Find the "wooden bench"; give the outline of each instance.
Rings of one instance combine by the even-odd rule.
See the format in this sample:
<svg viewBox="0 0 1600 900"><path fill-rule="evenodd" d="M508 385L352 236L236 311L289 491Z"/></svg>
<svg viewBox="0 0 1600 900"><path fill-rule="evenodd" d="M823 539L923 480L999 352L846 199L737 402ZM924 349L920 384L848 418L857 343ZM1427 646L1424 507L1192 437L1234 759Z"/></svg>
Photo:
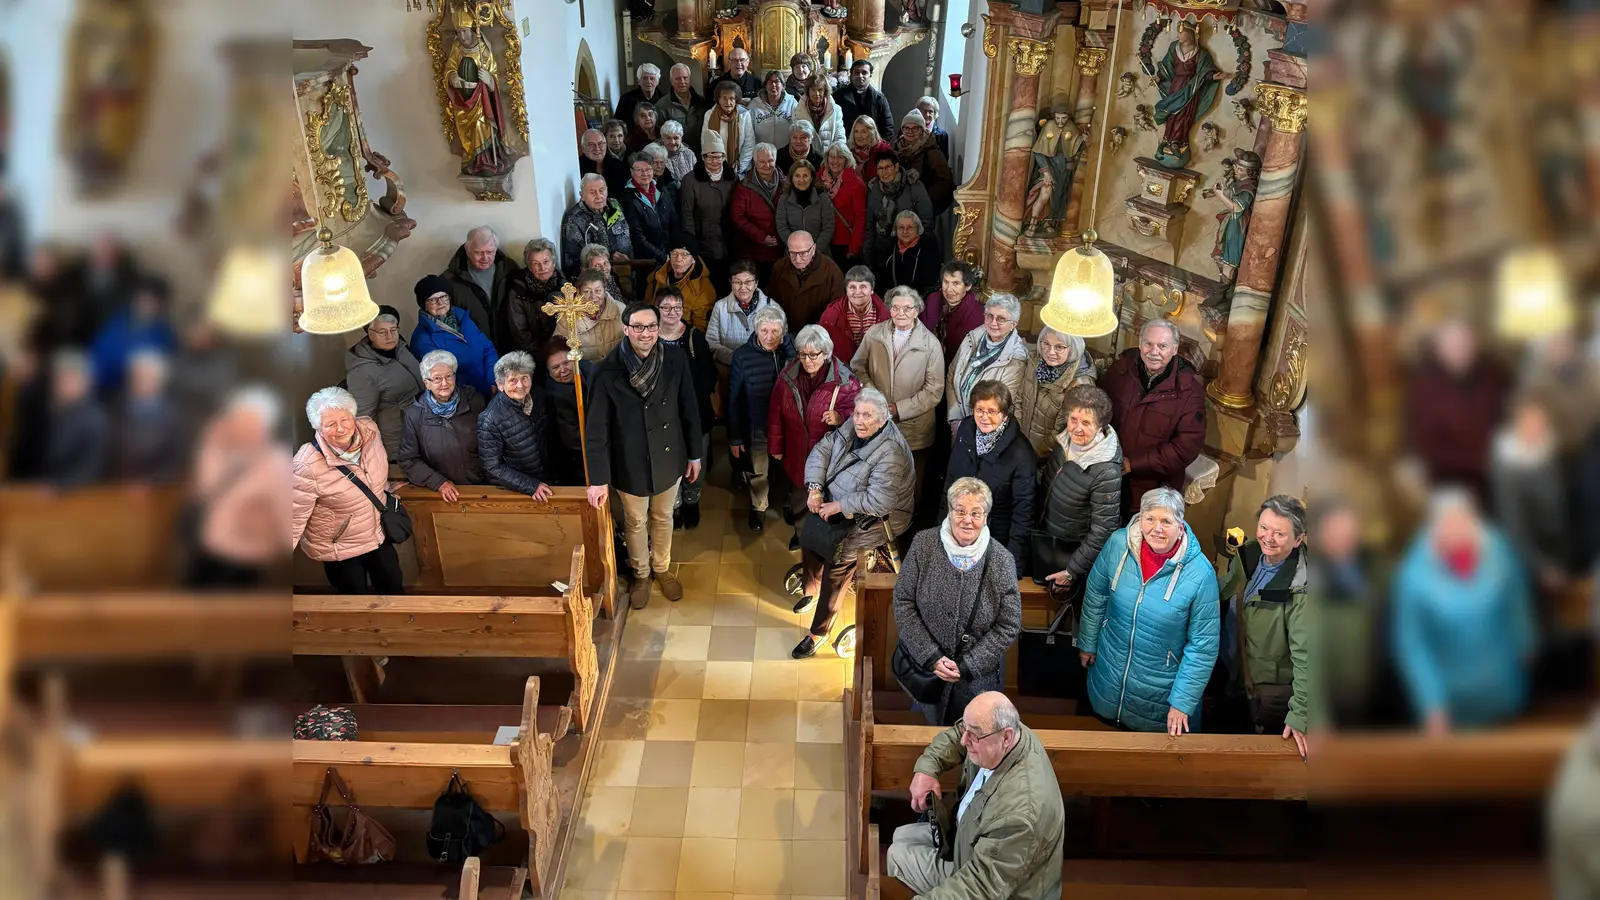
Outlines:
<svg viewBox="0 0 1600 900"><path fill-rule="evenodd" d="M168 587L173 580L175 556L173 542L176 523L185 498L183 488L170 487L158 488L101 486L50 492L24 487L0 488L0 546L19 567L32 588L39 591L126 590Z"/></svg>
<svg viewBox="0 0 1600 900"><path fill-rule="evenodd" d="M527 680L518 737L511 746L414 741L292 742L292 801L301 824L295 831L296 882L319 880L322 867L305 865L308 853L307 829L329 768L338 771L362 809L430 810L453 776L457 774L478 803L490 813L515 814L528 840L525 868L529 886L547 897L557 889L553 876L558 857L557 836L561 823L560 804L553 774L553 736L538 731L539 679L533 676ZM384 866L360 867L382 880Z"/></svg>
<svg viewBox="0 0 1600 900"><path fill-rule="evenodd" d="M585 487L556 487L549 501L540 504L524 494L488 486L460 486L458 502L449 504L433 491L407 484L397 492L412 518L419 572L415 591L438 595L483 594L521 594L531 587L569 578L565 548L579 545L588 549L582 586L607 618L614 617L617 563L613 543L613 524L608 504L595 509L588 501Z"/></svg>
<svg viewBox="0 0 1600 900"><path fill-rule="evenodd" d="M1314 749L1315 764L1311 766L1312 787L1319 802L1350 803L1405 801L1527 799L1545 797L1565 756L1582 731L1582 724L1531 723L1482 732L1461 732L1435 738L1411 734L1334 735L1318 741Z"/></svg>
<svg viewBox="0 0 1600 900"><path fill-rule="evenodd" d="M581 544L570 551L566 592L558 596L385 596L295 595L293 599L293 652L297 655L356 657L508 657L565 659L574 678L574 688L569 701L574 725L583 732L592 724L599 665L593 635L593 609L582 584L586 552ZM375 671L371 678L351 676L352 688L358 703L367 703L369 692L381 678Z"/></svg>
<svg viewBox="0 0 1600 900"><path fill-rule="evenodd" d="M19 664L80 661L149 661L202 655L237 657L282 655L290 650L290 631L284 618L288 607L281 595L247 594L193 594L131 592L127 593L45 594L14 599L16 658Z"/></svg>

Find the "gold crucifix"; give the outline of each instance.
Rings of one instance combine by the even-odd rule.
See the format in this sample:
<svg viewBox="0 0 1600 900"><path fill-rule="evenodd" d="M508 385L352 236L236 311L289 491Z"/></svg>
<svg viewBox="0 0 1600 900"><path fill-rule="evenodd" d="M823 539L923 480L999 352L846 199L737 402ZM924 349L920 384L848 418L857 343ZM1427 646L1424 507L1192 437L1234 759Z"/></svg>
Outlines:
<svg viewBox="0 0 1600 900"><path fill-rule="evenodd" d="M573 375L585 479L585 484L589 484L587 460L586 428L581 368L581 344L577 329L577 320L594 315L601 308L598 302L581 298L572 284L568 282L561 287L561 299L546 302L541 309L567 331L568 358L573 364Z"/></svg>

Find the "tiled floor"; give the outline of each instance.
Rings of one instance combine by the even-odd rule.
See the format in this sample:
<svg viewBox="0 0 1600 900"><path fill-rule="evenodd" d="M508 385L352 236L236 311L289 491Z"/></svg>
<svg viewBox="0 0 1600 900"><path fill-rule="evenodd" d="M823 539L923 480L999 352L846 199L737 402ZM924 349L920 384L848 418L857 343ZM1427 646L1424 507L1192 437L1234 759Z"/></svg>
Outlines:
<svg viewBox="0 0 1600 900"><path fill-rule="evenodd" d="M712 475L704 495L700 528L675 533L674 557L686 594L674 605L655 592L647 609L630 613L614 680L601 725L601 742L569 859L562 897L583 900L838 898L845 896L845 776L841 693L848 681L848 664L825 645L813 659L797 662L788 657L811 618L790 612L796 598L783 590L784 577L800 556L786 547L791 530L771 511L763 536L752 535L746 525L747 498L729 496L725 467Z"/></svg>

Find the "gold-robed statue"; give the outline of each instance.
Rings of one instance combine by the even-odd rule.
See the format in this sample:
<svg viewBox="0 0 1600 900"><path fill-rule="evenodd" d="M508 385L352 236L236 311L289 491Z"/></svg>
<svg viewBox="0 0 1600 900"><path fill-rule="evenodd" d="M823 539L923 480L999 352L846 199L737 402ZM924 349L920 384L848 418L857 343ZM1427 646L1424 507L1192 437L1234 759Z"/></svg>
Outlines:
<svg viewBox="0 0 1600 900"><path fill-rule="evenodd" d="M460 179L482 200L510 199L510 174L517 160L526 154L526 113L522 93L519 43L516 31L495 0L454 0L443 5L429 29L429 48L435 64L445 134L461 161ZM491 35L500 35L503 48L497 48Z"/></svg>
<svg viewBox="0 0 1600 900"><path fill-rule="evenodd" d="M117 187L142 134L152 78L155 31L144 0L85 0L79 7L72 30L68 68L69 85L62 106L62 143L65 157L71 161L80 176L80 187L89 194L102 194Z"/></svg>

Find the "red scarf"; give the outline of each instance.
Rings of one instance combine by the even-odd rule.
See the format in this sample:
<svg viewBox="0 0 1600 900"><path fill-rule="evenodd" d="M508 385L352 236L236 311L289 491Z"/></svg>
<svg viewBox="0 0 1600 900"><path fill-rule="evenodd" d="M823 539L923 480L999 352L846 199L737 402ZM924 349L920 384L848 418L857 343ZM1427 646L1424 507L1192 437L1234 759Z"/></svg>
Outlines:
<svg viewBox="0 0 1600 900"><path fill-rule="evenodd" d="M1479 555L1477 546L1468 544L1443 551L1442 560L1446 567L1454 577L1463 580L1469 579L1475 572L1478 562Z"/></svg>
<svg viewBox="0 0 1600 900"><path fill-rule="evenodd" d="M640 189L635 185L636 190L647 198L653 206L656 202L656 198L657 192L655 184L653 180L646 188Z"/></svg>
<svg viewBox="0 0 1600 900"><path fill-rule="evenodd" d="M908 251L912 248L916 246L920 239L920 235L912 239L912 241L908 243L897 239L899 250L902 254Z"/></svg>
<svg viewBox="0 0 1600 900"><path fill-rule="evenodd" d="M1182 543L1181 538L1165 553L1157 553L1147 541L1141 541L1140 548L1140 561L1142 580L1146 583L1158 573L1164 564L1175 556Z"/></svg>

